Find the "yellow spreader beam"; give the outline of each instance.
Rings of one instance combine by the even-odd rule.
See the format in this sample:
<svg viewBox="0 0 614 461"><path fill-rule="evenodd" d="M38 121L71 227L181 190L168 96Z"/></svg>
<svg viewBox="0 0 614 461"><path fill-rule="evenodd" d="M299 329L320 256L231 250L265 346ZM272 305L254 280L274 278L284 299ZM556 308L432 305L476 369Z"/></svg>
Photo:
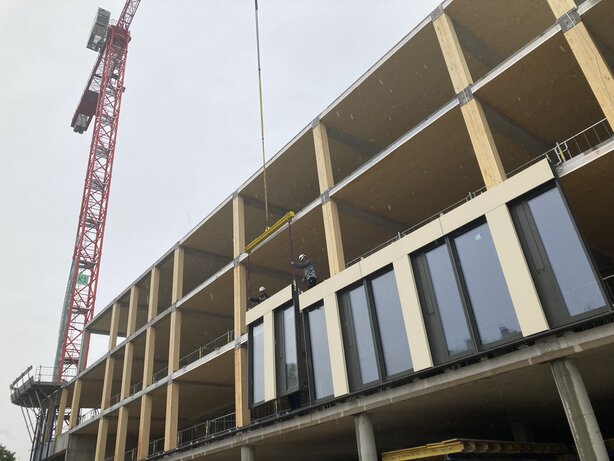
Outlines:
<svg viewBox="0 0 614 461"><path fill-rule="evenodd" d="M249 253L256 247L272 234L279 229L292 220L295 215L294 211L289 211L281 218L271 226L266 228L264 232L247 245L244 249L244 253Z"/></svg>

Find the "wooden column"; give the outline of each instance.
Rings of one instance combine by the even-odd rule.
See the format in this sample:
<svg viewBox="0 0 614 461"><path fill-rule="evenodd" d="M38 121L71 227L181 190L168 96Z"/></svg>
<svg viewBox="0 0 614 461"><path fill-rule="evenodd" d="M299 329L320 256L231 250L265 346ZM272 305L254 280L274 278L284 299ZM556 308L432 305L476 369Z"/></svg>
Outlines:
<svg viewBox="0 0 614 461"><path fill-rule="evenodd" d="M248 393L248 360L246 347L235 348L234 355L235 404L236 424L238 428L249 424L250 420ZM239 338L247 331L245 318L247 306L247 275L246 268L240 264L236 264L233 270L234 296L234 325L235 337ZM237 195L233 200L233 255L236 259L242 254L245 247L245 226L244 203L243 198Z"/></svg>
<svg viewBox="0 0 614 461"><path fill-rule="evenodd" d="M151 395L143 395L141 402L137 451L137 459L142 459L147 457L150 438L152 399ZM153 378L153 369L155 354L155 348L156 330L154 326L149 325L146 332L146 339L144 359L143 378L143 389L152 384ZM154 266L151 273L148 312L148 322L150 322L156 317L158 308L159 285L160 269Z"/></svg>
<svg viewBox="0 0 614 461"><path fill-rule="evenodd" d="M167 387L165 430L165 438L164 443L165 451L175 448L177 443L179 397L179 384L172 382ZM168 370L169 374L179 369L181 333L181 311L175 309L171 314L170 323ZM179 246L175 251L174 256L173 273L172 296L172 304L176 303L183 295L184 250Z"/></svg>
<svg viewBox="0 0 614 461"><path fill-rule="evenodd" d="M76 379L74 385L71 406L71 413L69 421L69 428L71 429L75 427L78 423L79 412L80 406L80 400L82 385L82 379Z"/></svg>
<svg viewBox="0 0 614 461"><path fill-rule="evenodd" d="M99 421L97 436L96 444L95 455L94 461L105 461L106 451L106 447L108 435L108 430L109 422L107 418L101 417Z"/></svg>
<svg viewBox="0 0 614 461"><path fill-rule="evenodd" d="M564 36L574 55L591 89L611 128L614 128L614 81L612 72L591 37L584 23L579 22L564 32ZM547 0L556 18L564 16L576 7L574 0Z"/></svg>
<svg viewBox="0 0 614 461"><path fill-rule="evenodd" d="M129 415L129 408L126 406L122 406L119 410L117 425L116 441L114 455L114 460L123 460L125 456L126 446L127 430Z"/></svg>
<svg viewBox="0 0 614 461"><path fill-rule="evenodd" d="M67 402L68 392L66 388L62 388L60 395L60 398L58 406L57 419L56 424L55 435L56 437L62 434L64 426L64 421L65 413Z"/></svg>
<svg viewBox="0 0 614 461"><path fill-rule="evenodd" d="M465 99L461 99L461 112L465 121L477 161L481 171L486 187L490 188L500 183L506 179L505 172L489 126L480 103L470 94L465 93ZM473 81L459 42L457 35L450 17L443 12L433 23L455 92L459 95L469 89Z"/></svg>
<svg viewBox="0 0 614 461"><path fill-rule="evenodd" d="M110 400L112 391L112 387L114 376L115 359L111 357L107 357L105 365L105 371L101 401L101 409L104 410L110 406Z"/></svg>
<svg viewBox="0 0 614 461"><path fill-rule="evenodd" d="M331 200L327 200L322 206L325 236L330 275L332 276L342 271L345 267L345 260L338 211L336 203ZM330 151L326 127L320 121L313 129L314 142L319 185L321 195L334 186L334 179L331 161Z"/></svg>
<svg viewBox="0 0 614 461"><path fill-rule="evenodd" d="M111 321L109 337L108 350L112 350L117 344L117 340L119 327L120 311L121 307L119 303L115 303L112 308Z"/></svg>

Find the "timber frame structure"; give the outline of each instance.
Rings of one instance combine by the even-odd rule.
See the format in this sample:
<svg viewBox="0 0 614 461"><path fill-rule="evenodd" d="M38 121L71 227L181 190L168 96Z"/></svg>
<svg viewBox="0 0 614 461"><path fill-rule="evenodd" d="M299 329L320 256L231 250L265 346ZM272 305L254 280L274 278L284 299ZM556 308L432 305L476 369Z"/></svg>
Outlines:
<svg viewBox="0 0 614 461"><path fill-rule="evenodd" d="M614 437L614 329L611 291L614 273L614 78L614 0L529 0L446 0L286 145L267 164L269 212L278 219L291 210L295 249L312 259L321 283L310 290L294 291L285 225L256 246L247 257L243 249L265 229L261 168L87 324L86 334L108 336L108 352L60 389L57 400L58 412L71 418L57 421L50 459L286 460L373 460L383 453L457 438L563 444L583 460L608 459L604 438ZM249 287L267 286L270 297L259 305L249 306ZM492 276L488 287L479 282Z"/></svg>

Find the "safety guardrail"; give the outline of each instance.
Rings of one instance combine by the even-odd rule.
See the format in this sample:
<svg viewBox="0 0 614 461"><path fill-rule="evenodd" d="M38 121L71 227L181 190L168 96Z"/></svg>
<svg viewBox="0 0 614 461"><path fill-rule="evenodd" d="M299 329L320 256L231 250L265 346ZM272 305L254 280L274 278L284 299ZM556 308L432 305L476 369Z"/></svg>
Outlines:
<svg viewBox="0 0 614 461"><path fill-rule="evenodd" d="M226 345L231 342L235 339L234 334L234 330L230 330L225 333L180 359L179 365L181 369L182 368L211 353Z"/></svg>

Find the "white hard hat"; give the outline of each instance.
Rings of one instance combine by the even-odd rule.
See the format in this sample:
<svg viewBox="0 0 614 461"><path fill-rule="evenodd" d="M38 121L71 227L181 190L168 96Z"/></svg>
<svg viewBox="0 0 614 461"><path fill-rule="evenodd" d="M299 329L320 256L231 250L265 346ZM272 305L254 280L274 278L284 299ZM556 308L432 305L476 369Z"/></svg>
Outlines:
<svg viewBox="0 0 614 461"><path fill-rule="evenodd" d="M300 254L299 256L299 260L303 260L306 256L305 254Z"/></svg>
<svg viewBox="0 0 614 461"><path fill-rule="evenodd" d="M267 289L263 286L262 285L259 289L259 292L265 292L266 290Z"/></svg>

